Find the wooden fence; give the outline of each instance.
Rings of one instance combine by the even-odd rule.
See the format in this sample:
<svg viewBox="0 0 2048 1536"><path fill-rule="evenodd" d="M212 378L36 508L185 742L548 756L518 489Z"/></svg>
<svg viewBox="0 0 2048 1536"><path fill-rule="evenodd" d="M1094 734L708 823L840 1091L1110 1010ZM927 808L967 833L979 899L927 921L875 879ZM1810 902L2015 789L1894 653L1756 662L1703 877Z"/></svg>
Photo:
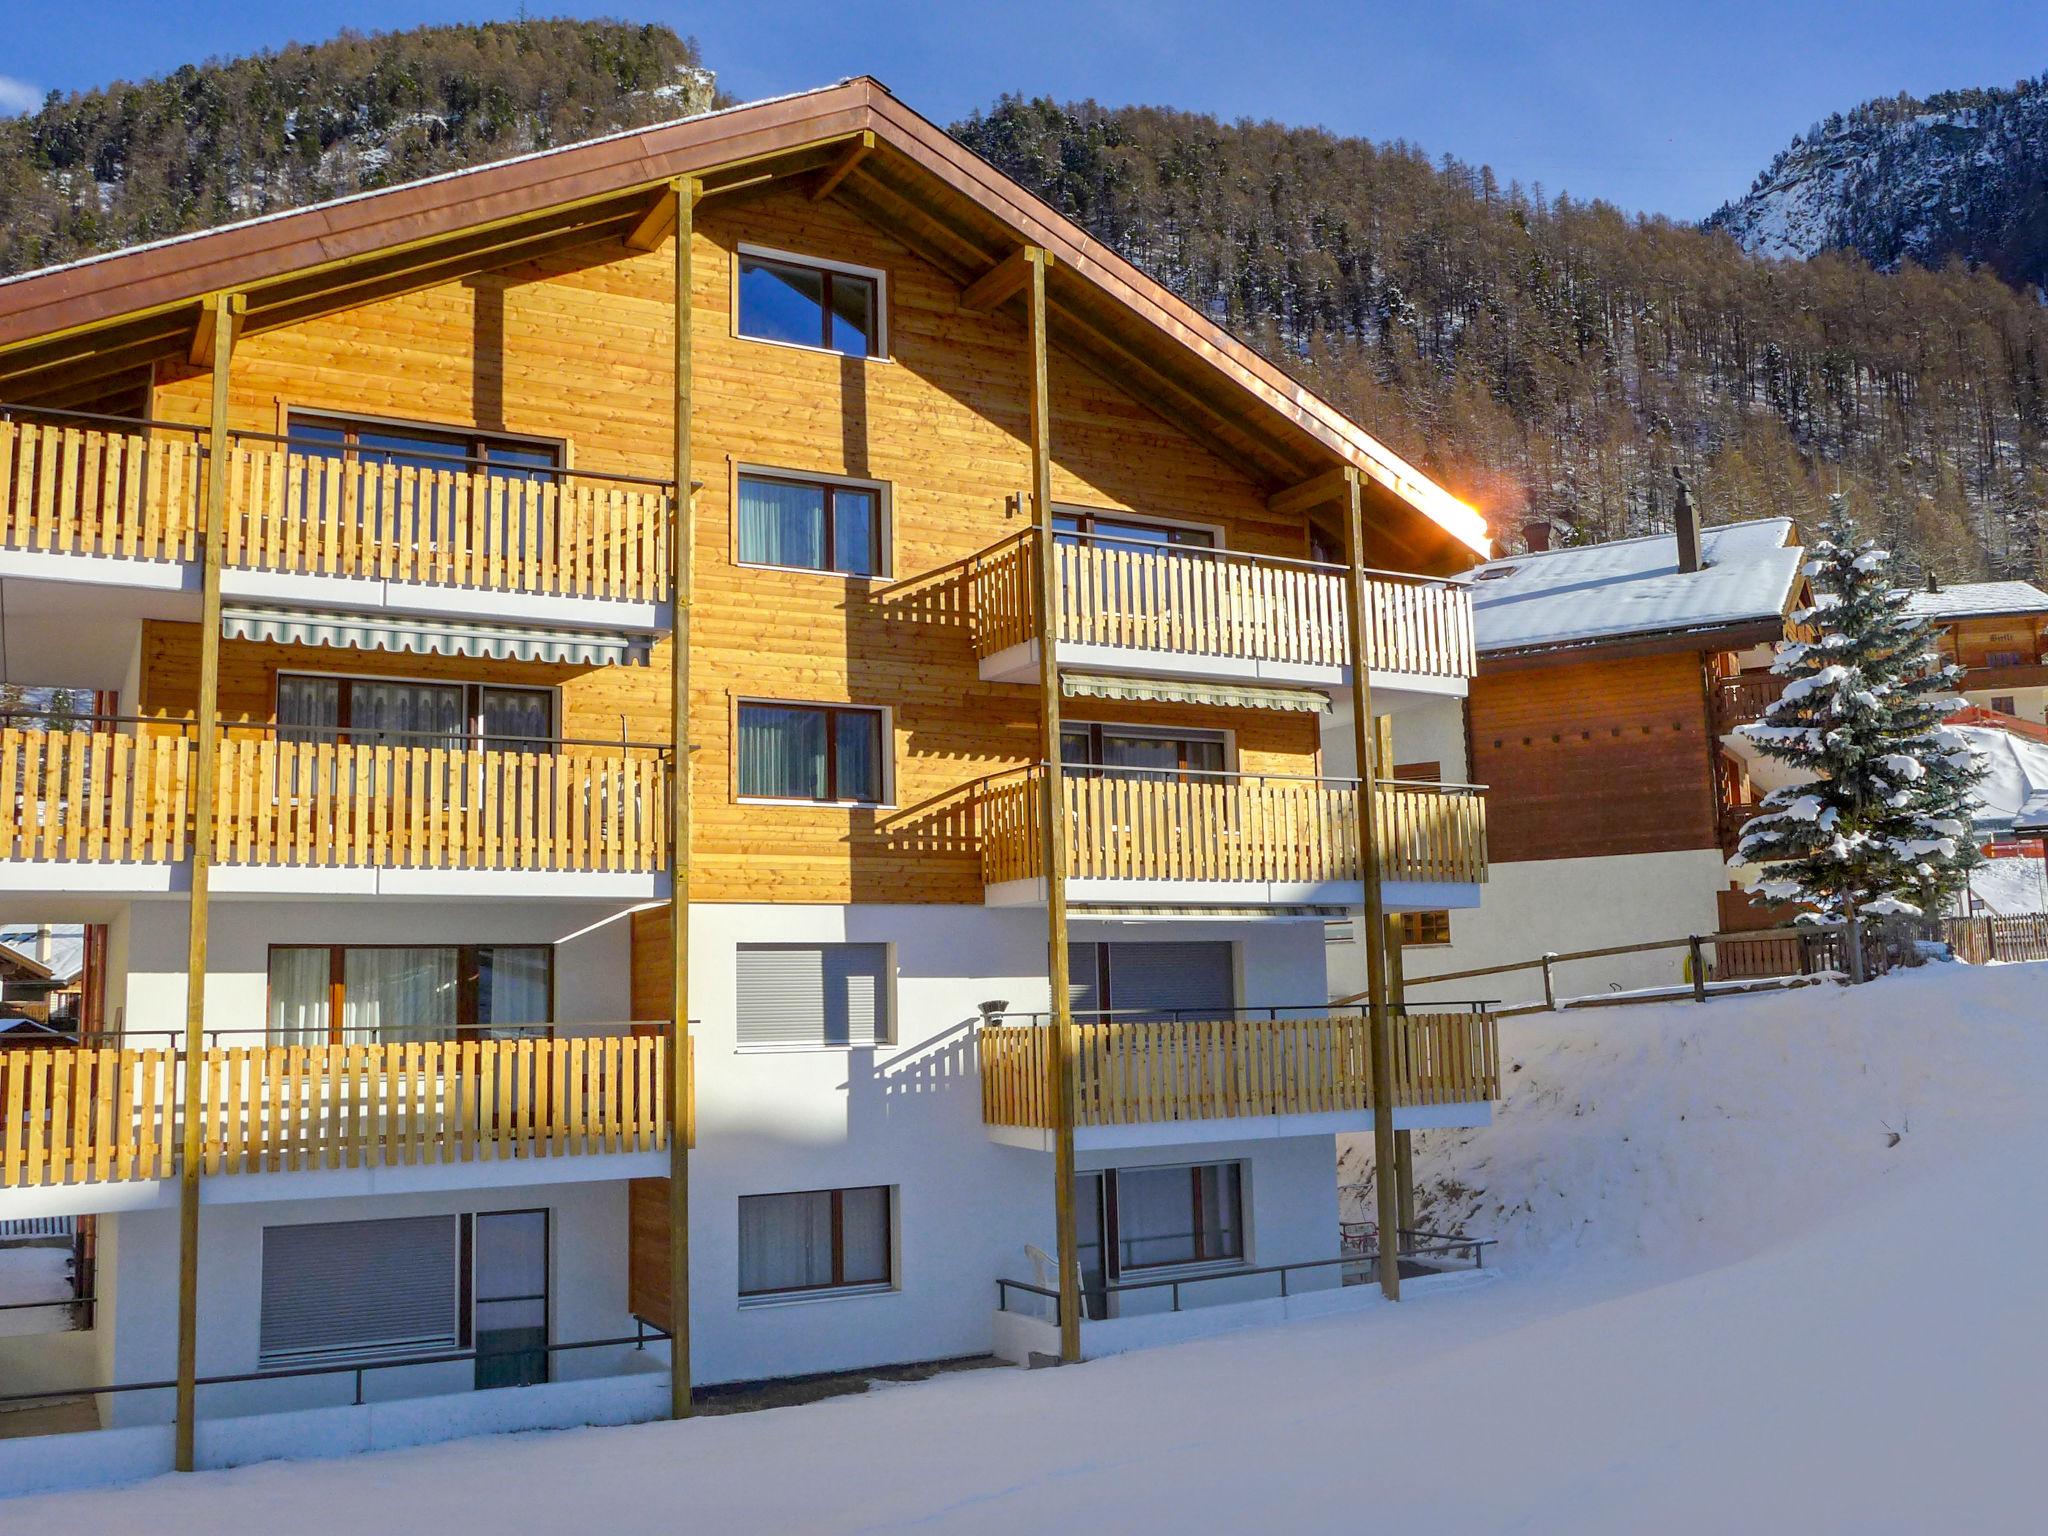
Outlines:
<svg viewBox="0 0 2048 1536"><path fill-rule="evenodd" d="M2022 914L2009 916L1978 916L1945 919L1945 936L1958 958L1968 963L2023 961L2048 959L2048 914Z"/></svg>
<svg viewBox="0 0 2048 1536"><path fill-rule="evenodd" d="M1083 1023L1074 1025L1077 1083L1077 1128L1366 1110L1374 1107L1368 1023L1361 1015L1312 1018ZM1499 1094L1498 1028L1484 1013L1433 1013L1392 1017L1394 1074L1391 1101L1397 1107L1490 1101ZM1050 1025L993 1025L979 1032L984 1122L1036 1129L1051 1129Z"/></svg>
<svg viewBox="0 0 2048 1536"><path fill-rule="evenodd" d="M78 730L0 727L0 859L80 862L160 862L187 857L192 744L187 734L167 732L143 737L106 729Z"/></svg>
<svg viewBox="0 0 2048 1536"><path fill-rule="evenodd" d="M667 1146L666 1040L658 1033L586 1037L210 1048L204 1054L200 1122L203 1173L221 1175L656 1150ZM165 1049L36 1047L0 1051L0 1187L34 1187L168 1178L175 1172L181 1139L182 1052Z"/></svg>
<svg viewBox="0 0 2048 1536"><path fill-rule="evenodd" d="M190 560L196 558L203 476L203 448L193 436L171 430L154 434L0 419L0 545L17 550L149 560Z"/></svg>
<svg viewBox="0 0 2048 1536"><path fill-rule="evenodd" d="M1068 827L1067 877L1077 879L1319 883L1359 880L1356 790L1342 782L1225 776L1187 780L1159 776L1067 773L1060 776ZM1385 880L1475 884L1485 879L1484 802L1478 794L1423 785L1381 785L1375 792ZM985 881L994 884L1042 875L1039 770L986 785L979 797Z"/></svg>
<svg viewBox="0 0 2048 1536"><path fill-rule="evenodd" d="M1345 572L1340 568L1220 551L1182 548L1168 551L1110 540L1058 543L1054 553L1057 590L1056 637L1063 643L1307 666L1340 667L1350 663ZM1466 679L1476 670L1470 599L1463 586L1375 575L1367 580L1370 608L1365 629L1369 665L1376 670ZM1036 535L1022 535L982 554L973 565L972 590L978 654L986 657L1035 637Z"/></svg>
<svg viewBox="0 0 2048 1536"><path fill-rule="evenodd" d="M448 585L536 594L654 600L666 598L669 491L660 485L587 474L563 475L511 468L405 465L312 451L249 438L229 447L224 560L232 568ZM198 556L206 454L202 439L184 429L48 424L0 417L0 546L30 551L188 561Z"/></svg>
<svg viewBox="0 0 2048 1536"><path fill-rule="evenodd" d="M666 867L667 775L656 753L577 748L532 752L288 742L264 737L223 741L219 758L216 804L218 858L226 864L647 873Z"/></svg>

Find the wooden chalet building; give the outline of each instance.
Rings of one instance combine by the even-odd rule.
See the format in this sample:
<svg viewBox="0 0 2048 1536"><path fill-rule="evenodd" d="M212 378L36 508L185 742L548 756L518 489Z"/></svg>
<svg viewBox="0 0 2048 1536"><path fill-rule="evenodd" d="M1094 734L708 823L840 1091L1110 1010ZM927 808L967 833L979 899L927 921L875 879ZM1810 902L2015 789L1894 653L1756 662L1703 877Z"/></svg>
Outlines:
<svg viewBox="0 0 2048 1536"><path fill-rule="evenodd" d="M1931 579L1927 588L1912 595L1909 612L1939 624L1949 659L1966 670L1957 689L1968 703L2038 725L2048 722L2048 593L2026 581L2006 581L1941 585Z"/></svg>
<svg viewBox="0 0 2048 1536"><path fill-rule="evenodd" d="M1474 666L1465 569L1488 548L1481 519L1356 425L865 78L0 280L0 570L9 683L98 690L92 719L0 724L0 919L104 925L106 1041L0 1054L0 1217L98 1215L95 1380L176 1385L86 1400L88 1418L152 1429L137 1466L292 1448L251 1416L317 1407L348 1428L360 1402L432 1396L436 1432L687 1412L690 1387L989 1352L1098 1353L1155 1308L1269 1304L1270 1266L1297 1264L1287 1294L1339 1286L1334 1133L1483 1120L1498 1089L1491 1019L1479 1012L1332 1011L1322 984L1324 920L1355 906L1471 915L1486 874L1484 802L1459 785L1349 776L1379 714L1461 697ZM1507 827L1518 860L1567 822L1563 784ZM1711 842L1704 800L1675 835L1645 806L1644 841ZM1336 768L1320 738L1335 705L1360 724ZM1526 787L1547 782L1490 748L1478 766Z"/></svg>
<svg viewBox="0 0 2048 1536"><path fill-rule="evenodd" d="M1397 778L1462 778L1487 786L1490 868L1484 908L1407 917L1403 965L1408 980L1567 952L1759 925L1727 864L1742 823L1776 777L1733 728L1760 715L1780 689L1767 667L1805 593L1796 528L1786 519L1770 519L1592 545L1547 549L1479 565L1470 576L1480 668L1465 700L1399 708L1391 715ZM1522 1002L1542 997L1538 973L1522 972L1413 991L1417 1007L1448 991ZM1598 985L1675 984L1683 950L1601 963ZM1333 997L1364 987L1364 961L1346 943L1331 948Z"/></svg>

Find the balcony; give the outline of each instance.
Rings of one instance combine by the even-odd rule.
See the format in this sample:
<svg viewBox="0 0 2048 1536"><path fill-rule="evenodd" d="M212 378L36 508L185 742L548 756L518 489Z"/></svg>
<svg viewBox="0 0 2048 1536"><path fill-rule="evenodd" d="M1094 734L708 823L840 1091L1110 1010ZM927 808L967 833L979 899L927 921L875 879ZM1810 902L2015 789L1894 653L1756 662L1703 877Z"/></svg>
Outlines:
<svg viewBox="0 0 2048 1536"><path fill-rule="evenodd" d="M594 599L649 605L667 599L668 483L585 471L487 469L462 458L413 455L407 463L340 457L261 434L236 434L228 453L223 587L233 596L401 606L407 589L432 589L433 606L488 611L456 593L512 594L542 600ZM0 545L15 575L161 585L199 558L207 468L205 437L189 426L41 412L27 420L0 409ZM512 612L534 618L530 603Z"/></svg>
<svg viewBox="0 0 2048 1536"><path fill-rule="evenodd" d="M1344 567L1213 549L1159 546L1091 535L1084 542L1056 542L1054 634L1059 665L1076 670L1319 688L1348 687L1351 662ZM1367 579L1372 608L1364 628L1373 687L1461 697L1475 666L1470 598L1461 584L1376 572ZM1036 625L1037 535L1027 532L992 548L974 561L971 589L973 626L983 680L1021 682L1037 677Z"/></svg>
<svg viewBox="0 0 2048 1536"><path fill-rule="evenodd" d="M667 1043L653 1025L561 1036L303 1044L256 1043L213 1045L204 1051L199 1116L201 1170L207 1177L406 1167L663 1151L668 1145ZM0 1049L0 1190L48 1189L168 1180L178 1171L184 1126L181 1108L184 1050L114 1045Z"/></svg>
<svg viewBox="0 0 2048 1536"><path fill-rule="evenodd" d="M1358 906L1364 897L1357 838L1358 793L1355 781L1227 774L1173 774L1121 769L1096 773L1062 772L1059 785L1067 825L1065 879L1073 903L1164 903L1228 906L1306 904ZM1382 897L1389 910L1429 910L1476 906L1486 873L1483 799L1478 786L1383 782L1374 789L1382 863ZM985 782L978 793L986 903L992 905L1032 904L1045 901L1042 767Z"/></svg>
<svg viewBox="0 0 2048 1536"><path fill-rule="evenodd" d="M667 868L668 798L666 751L657 747L565 741L489 741L478 746L368 744L283 739L263 726L227 726L219 737L215 800L214 890L402 895L519 894L654 896ZM162 891L179 888L190 849L195 743L189 723L101 717L74 728L0 726L0 886L22 890ZM523 879L509 892L501 876L515 870Z"/></svg>
<svg viewBox="0 0 2048 1536"><path fill-rule="evenodd" d="M1074 1024L1077 1146L1091 1148L1367 1129L1375 1106L1367 1020L1360 1015L1083 1022ZM1499 1093L1498 1027L1490 1014L1474 1011L1400 1015L1391 1019L1394 1072L1388 1103L1400 1128L1476 1123ZM1037 1147L1053 1126L1049 1065L1051 1030L1042 1015L984 1027L978 1035L984 1121L993 1139Z"/></svg>
<svg viewBox="0 0 2048 1536"><path fill-rule="evenodd" d="M1769 707L1783 695L1788 679L1769 673L1756 672L1715 679L1712 702L1716 734L1727 735L1739 726L1762 719Z"/></svg>

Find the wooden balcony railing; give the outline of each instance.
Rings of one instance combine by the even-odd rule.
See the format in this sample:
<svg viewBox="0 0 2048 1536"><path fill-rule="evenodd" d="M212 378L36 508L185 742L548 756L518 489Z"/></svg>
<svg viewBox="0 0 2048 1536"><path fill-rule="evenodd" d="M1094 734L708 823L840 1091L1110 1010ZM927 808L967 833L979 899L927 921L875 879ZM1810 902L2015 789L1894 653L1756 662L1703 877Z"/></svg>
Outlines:
<svg viewBox="0 0 2048 1536"><path fill-rule="evenodd" d="M228 864L570 872L650 873L665 868L668 812L665 763L654 750L563 745L555 750L473 750L279 740L269 735L235 739L221 743L216 793L217 858Z"/></svg>
<svg viewBox="0 0 2048 1536"><path fill-rule="evenodd" d="M1743 724L1761 719L1771 705L1782 696L1788 679L1767 673L1747 673L1718 679L1714 686L1714 712L1717 733L1724 734Z"/></svg>
<svg viewBox="0 0 2048 1536"><path fill-rule="evenodd" d="M668 791L665 756L654 748L552 743L552 750L489 750L281 741L261 728L229 727L219 747L215 802L217 862L229 865L645 874L667 868ZM129 731L103 721L86 730L0 727L0 858L95 863L177 862L190 854L191 730L164 721L135 721Z"/></svg>
<svg viewBox="0 0 2048 1536"><path fill-rule="evenodd" d="M1357 793L1352 782L1231 775L1179 776L1121 771L1094 775L1066 772L1060 778L1068 829L1066 876L1071 879L1308 883L1358 880ZM1374 790L1385 881L1477 883L1485 879L1484 801L1474 787L1386 783ZM983 785L980 806L985 884L1042 877L1039 768Z"/></svg>
<svg viewBox="0 0 2048 1536"><path fill-rule="evenodd" d="M225 1046L206 1049L200 1115L202 1170L208 1175L427 1164L654 1150L667 1146L666 1040L652 1034L358 1044ZM182 1134L182 1052L166 1048L15 1047L0 1051L0 1189L168 1178L176 1171Z"/></svg>
<svg viewBox="0 0 2048 1536"><path fill-rule="evenodd" d="M1078 1128L1367 1110L1375 1107L1367 1021L1357 1014L1324 1017L1082 1023L1075 1024ZM1497 1024L1489 1014L1470 1012L1415 1014L1393 1017L1393 1106L1400 1107L1491 1101L1499 1096ZM1052 1129L1049 1068L1050 1029L1043 1024L997 1024L978 1032L985 1124Z"/></svg>
<svg viewBox="0 0 2048 1536"><path fill-rule="evenodd" d="M224 559L229 568L457 586L528 594L654 600L666 597L669 490L664 483L622 476L486 467L459 460L444 465L343 457L259 435L240 435L228 450ZM198 554L207 449L191 428L164 423L24 420L0 415L0 546L31 551L160 560L192 560Z"/></svg>
<svg viewBox="0 0 2048 1536"><path fill-rule="evenodd" d="M1345 572L1341 567L1220 550L1149 545L1108 538L1056 544L1054 559L1059 599L1054 630L1060 643L1312 667L1340 667L1350 664ZM1476 668L1469 593L1460 585L1383 573L1367 578L1372 610L1365 626L1369 665L1376 670L1451 678L1469 678ZM979 556L972 580L978 654L986 657L1033 638L1037 536L1026 533Z"/></svg>
<svg viewBox="0 0 2048 1536"><path fill-rule="evenodd" d="M113 729L51 729L0 724L0 859L108 863L176 861L187 857L192 742L176 730L144 736Z"/></svg>

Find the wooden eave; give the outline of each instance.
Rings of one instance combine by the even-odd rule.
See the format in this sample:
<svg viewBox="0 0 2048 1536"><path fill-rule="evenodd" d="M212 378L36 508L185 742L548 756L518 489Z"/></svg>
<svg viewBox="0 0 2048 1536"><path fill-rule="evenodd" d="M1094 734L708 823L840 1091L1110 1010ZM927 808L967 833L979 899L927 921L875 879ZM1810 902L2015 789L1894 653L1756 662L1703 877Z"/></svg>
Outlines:
<svg viewBox="0 0 2048 1536"><path fill-rule="evenodd" d="M1781 615L1734 622L1713 627L1657 631L1596 638L1554 645L1485 652L1478 657L1478 674L1484 676L1523 670L1541 666L1636 658L1653 655L1741 650L1760 644L1771 644L1787 639L1786 619Z"/></svg>
<svg viewBox="0 0 2048 1536"><path fill-rule="evenodd" d="M0 399L86 394L125 373L189 349L205 295L230 290L247 295L246 332L257 333L478 271L505 267L576 245L622 241L641 228L678 177L697 177L706 196L800 175L884 226L967 288L1027 244L1051 255L1048 295L1056 319L1055 342L1206 442L1272 492L1346 465L1365 475L1378 532L1426 569L1455 570L1487 550L1482 521L1313 393L865 77L817 91L733 108L93 258L0 282Z"/></svg>

